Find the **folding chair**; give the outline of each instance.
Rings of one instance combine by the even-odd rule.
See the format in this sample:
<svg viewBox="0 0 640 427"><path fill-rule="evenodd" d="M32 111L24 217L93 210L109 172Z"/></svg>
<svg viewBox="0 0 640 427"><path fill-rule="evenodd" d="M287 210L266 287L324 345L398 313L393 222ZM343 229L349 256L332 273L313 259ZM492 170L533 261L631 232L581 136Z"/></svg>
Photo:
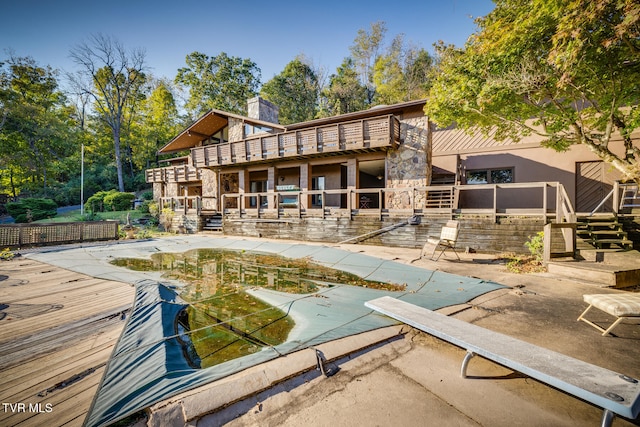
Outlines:
<svg viewBox="0 0 640 427"><path fill-rule="evenodd" d="M628 292L617 294L591 294L583 295L584 301L589 304L585 311L578 317L577 321L583 321L597 329L601 332L603 336L607 336L617 325L625 319L640 319L640 294ZM594 307L616 318L616 320L606 329L592 321L585 318L585 315Z"/></svg>
<svg viewBox="0 0 640 427"><path fill-rule="evenodd" d="M435 245L433 252L431 255L431 260L437 261L447 248L453 250L458 260L461 260L455 249L459 231L459 227L460 225L458 221L450 220L441 228L441 234L439 239L432 238L428 238L427 242ZM436 259L434 259L434 255L439 248L441 249Z"/></svg>

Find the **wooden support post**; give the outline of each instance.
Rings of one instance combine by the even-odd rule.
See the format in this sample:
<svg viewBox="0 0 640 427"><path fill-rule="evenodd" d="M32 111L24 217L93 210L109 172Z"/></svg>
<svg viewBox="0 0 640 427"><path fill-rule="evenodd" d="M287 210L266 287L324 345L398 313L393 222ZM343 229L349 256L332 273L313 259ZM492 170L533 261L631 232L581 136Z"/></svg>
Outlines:
<svg viewBox="0 0 640 427"><path fill-rule="evenodd" d="M272 166L267 168L267 208L272 209L277 208L275 193L275 167Z"/></svg>
<svg viewBox="0 0 640 427"><path fill-rule="evenodd" d="M305 195L303 198L301 194L299 197L299 205L300 209L308 209L311 205L311 196L306 192L311 190L311 180L312 182L311 172L312 168L308 163L304 163L299 166L300 172L300 189Z"/></svg>

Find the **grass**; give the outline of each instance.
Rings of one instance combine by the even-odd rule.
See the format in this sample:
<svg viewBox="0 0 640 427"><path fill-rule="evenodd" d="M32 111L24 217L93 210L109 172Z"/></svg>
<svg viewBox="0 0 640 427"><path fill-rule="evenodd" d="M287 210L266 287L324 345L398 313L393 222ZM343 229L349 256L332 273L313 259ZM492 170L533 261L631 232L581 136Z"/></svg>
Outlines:
<svg viewBox="0 0 640 427"><path fill-rule="evenodd" d="M96 220L116 220L122 223L126 223L127 219L127 214L129 214L132 222L140 218L149 215L136 210L128 210L126 211L121 211L101 212L96 214L97 216ZM70 211L60 214L53 218L34 221L36 223L49 223L72 222L79 221L81 216L79 208L76 210Z"/></svg>

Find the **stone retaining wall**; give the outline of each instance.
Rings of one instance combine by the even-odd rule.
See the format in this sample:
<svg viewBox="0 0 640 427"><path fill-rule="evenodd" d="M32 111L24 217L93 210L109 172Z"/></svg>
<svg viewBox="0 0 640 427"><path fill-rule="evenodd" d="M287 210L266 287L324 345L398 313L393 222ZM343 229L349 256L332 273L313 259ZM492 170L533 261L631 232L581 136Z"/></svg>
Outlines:
<svg viewBox="0 0 640 427"><path fill-rule="evenodd" d="M329 242L336 243L406 221L407 217L390 217L383 220L365 216L355 216L352 220L345 218L314 218L266 220L224 218L223 231L226 235L262 237ZM544 228L543 220L527 219L503 219L497 223L489 218L460 218L461 226L457 247L464 251L467 247L478 252L491 253L511 252L527 254L528 250L524 244L533 236ZM429 236L440 236L440 229L450 217L424 217L419 225L406 225L365 240L361 243L375 245L414 248L422 248Z"/></svg>

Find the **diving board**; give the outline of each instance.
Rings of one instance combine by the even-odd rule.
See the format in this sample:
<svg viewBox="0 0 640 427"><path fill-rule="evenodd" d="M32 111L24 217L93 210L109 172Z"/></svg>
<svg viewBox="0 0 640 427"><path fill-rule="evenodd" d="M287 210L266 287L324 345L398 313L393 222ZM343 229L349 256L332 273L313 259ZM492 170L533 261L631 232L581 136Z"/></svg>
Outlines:
<svg viewBox="0 0 640 427"><path fill-rule="evenodd" d="M477 355L524 374L599 407L603 409L602 426L610 426L616 414L631 419L636 419L640 413L640 384L638 380L508 336L387 296L365 302L365 306L385 315L391 317L429 334L465 349L467 353L462 363L461 376L465 378L468 364L471 358Z"/></svg>

